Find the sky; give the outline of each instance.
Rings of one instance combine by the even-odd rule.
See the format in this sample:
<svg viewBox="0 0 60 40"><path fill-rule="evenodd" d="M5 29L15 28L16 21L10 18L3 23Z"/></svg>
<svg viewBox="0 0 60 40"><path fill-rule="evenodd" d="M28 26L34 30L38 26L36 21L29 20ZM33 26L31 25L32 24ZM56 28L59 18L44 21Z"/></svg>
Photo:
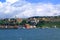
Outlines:
<svg viewBox="0 0 60 40"><path fill-rule="evenodd" d="M16 17L21 18L26 18L34 16L59 16L60 14L60 0L0 0L0 18L12 18Z"/></svg>
<svg viewBox="0 0 60 40"><path fill-rule="evenodd" d="M6 2L6 0L0 0L0 2Z"/></svg>

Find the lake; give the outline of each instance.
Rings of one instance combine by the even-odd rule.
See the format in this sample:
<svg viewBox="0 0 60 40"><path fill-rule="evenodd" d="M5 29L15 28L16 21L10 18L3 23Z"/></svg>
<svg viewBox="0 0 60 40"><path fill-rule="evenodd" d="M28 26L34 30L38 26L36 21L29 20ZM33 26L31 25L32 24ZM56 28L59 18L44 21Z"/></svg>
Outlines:
<svg viewBox="0 0 60 40"><path fill-rule="evenodd" d="M37 28L35 29L0 29L0 40L60 40L60 29L58 28L52 28L46 29L48 28L42 29Z"/></svg>

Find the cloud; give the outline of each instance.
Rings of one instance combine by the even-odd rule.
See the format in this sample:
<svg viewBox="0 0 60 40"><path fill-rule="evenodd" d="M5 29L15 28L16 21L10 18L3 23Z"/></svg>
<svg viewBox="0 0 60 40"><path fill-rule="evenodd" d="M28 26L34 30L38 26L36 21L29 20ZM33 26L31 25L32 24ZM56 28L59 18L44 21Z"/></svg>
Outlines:
<svg viewBox="0 0 60 40"><path fill-rule="evenodd" d="M6 2L10 3L14 3L18 1L19 0L6 0Z"/></svg>
<svg viewBox="0 0 60 40"><path fill-rule="evenodd" d="M21 18L25 18L33 16L55 16L60 15L60 4L57 4L55 5L51 3L30 3L24 0L6 0L6 2L2 3L0 1L0 14L1 18L5 18L5 17L9 18L17 16L17 17Z"/></svg>

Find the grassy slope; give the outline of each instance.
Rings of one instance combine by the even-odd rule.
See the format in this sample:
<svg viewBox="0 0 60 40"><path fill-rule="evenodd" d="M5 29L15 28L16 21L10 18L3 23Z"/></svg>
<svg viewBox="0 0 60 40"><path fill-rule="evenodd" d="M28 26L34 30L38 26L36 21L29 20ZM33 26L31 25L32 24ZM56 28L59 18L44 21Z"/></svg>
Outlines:
<svg viewBox="0 0 60 40"><path fill-rule="evenodd" d="M45 23L41 26L46 27L52 27L56 26L60 28L60 22L43 22Z"/></svg>

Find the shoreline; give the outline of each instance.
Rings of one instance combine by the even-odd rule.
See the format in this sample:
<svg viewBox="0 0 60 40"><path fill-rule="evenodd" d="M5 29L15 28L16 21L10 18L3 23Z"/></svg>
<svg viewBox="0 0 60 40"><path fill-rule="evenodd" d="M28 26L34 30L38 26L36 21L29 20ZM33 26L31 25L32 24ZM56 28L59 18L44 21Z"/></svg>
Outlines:
<svg viewBox="0 0 60 40"><path fill-rule="evenodd" d="M1 29L29 29L27 28L0 28ZM28 28L31 29L51 29L49 28L42 28L38 27L40 28ZM55 27L55 29L56 29L56 28Z"/></svg>

